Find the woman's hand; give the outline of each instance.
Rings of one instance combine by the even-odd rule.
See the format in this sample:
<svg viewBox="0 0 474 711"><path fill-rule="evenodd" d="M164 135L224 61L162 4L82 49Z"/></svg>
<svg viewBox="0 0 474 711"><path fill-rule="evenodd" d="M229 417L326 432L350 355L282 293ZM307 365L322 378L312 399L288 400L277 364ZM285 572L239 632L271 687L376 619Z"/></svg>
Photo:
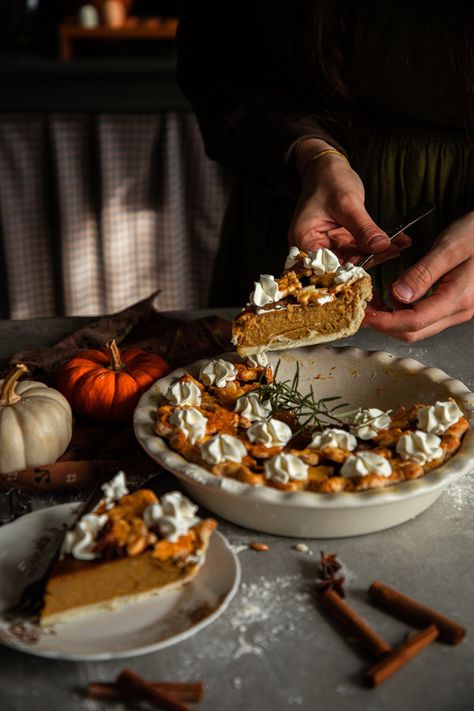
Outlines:
<svg viewBox="0 0 474 711"><path fill-rule="evenodd" d="M407 342L412 342L432 336L448 327L470 320L474 314L474 212L470 212L449 225L441 234L427 254L398 278L392 287L392 294L399 304L407 305L414 304L411 308L401 308L391 311L379 310L373 301L368 307L364 321L365 325ZM419 301L437 281L433 294Z"/></svg>
<svg viewBox="0 0 474 711"><path fill-rule="evenodd" d="M363 254L374 253L378 255L372 265L398 256L400 251L411 244L410 238L403 233L390 244L387 234L377 226L366 211L364 204L364 189L361 179L343 158L333 153L324 155L310 163L311 157L332 146L319 139L306 139L299 144L295 152L296 169L301 181L301 193L289 232L289 241L305 251L312 250L322 247L330 248L344 262L349 260L355 263Z"/></svg>

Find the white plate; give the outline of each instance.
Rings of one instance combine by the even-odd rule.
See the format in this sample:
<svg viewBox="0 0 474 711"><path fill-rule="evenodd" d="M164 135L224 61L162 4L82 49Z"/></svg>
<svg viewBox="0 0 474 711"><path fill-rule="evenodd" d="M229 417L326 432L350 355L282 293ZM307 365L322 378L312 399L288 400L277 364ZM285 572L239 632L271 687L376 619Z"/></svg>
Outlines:
<svg viewBox="0 0 474 711"><path fill-rule="evenodd" d="M132 603L114 611L104 611L93 613L93 624L84 624L84 618L70 623L56 625L49 629L40 630L37 625L13 624L2 616L1 612L13 605L26 585L40 576L47 564L47 549L77 505L63 504L31 513L0 529L0 641L6 645L37 656L70 660L107 660L138 655L159 650L189 637L219 617L225 610L238 589L240 578L240 564L224 537L216 532L212 535L205 563L194 580L182 589L140 602Z"/></svg>
<svg viewBox="0 0 474 711"><path fill-rule="evenodd" d="M158 381L141 397L134 415L135 434L147 453L180 479L193 498L214 512L235 523L264 532L296 537L329 538L352 536L386 529L413 518L430 506L450 483L474 467L474 395L458 380L454 380L440 370L426 366L412 359L404 359L385 352L372 352L350 347L315 346L310 348L286 350L268 354L272 366L280 360L279 379L292 378L297 361L300 365L300 389L304 392L312 384L318 397L339 395L352 407L378 407L383 410L396 409L401 405L410 406L418 402L432 403L454 396L472 425L458 453L444 465L416 480L380 489L354 493L319 494L308 492L284 492L265 486L254 486L214 475L205 469L189 462L168 447L167 442L153 433L153 425L158 399L175 379L187 371L195 376L206 361L199 361L183 369L178 369ZM232 361L240 360L234 352L221 356Z"/></svg>

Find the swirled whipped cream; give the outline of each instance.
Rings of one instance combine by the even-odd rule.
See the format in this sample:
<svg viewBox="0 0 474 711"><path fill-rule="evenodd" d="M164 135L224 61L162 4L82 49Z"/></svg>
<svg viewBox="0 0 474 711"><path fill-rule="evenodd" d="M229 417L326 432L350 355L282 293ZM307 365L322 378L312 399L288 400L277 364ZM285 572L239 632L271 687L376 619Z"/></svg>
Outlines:
<svg viewBox="0 0 474 711"><path fill-rule="evenodd" d="M94 550L98 535L109 519L106 513L99 515L92 513L84 515L76 524L72 530L67 532L63 544L61 551L61 557L66 554L70 554L75 558L79 560L93 560L99 556Z"/></svg>
<svg viewBox="0 0 474 711"><path fill-rule="evenodd" d="M293 435L291 428L285 422L272 418L266 421L255 421L247 431L247 435L251 443L263 444L266 447L285 446Z"/></svg>
<svg viewBox="0 0 474 711"><path fill-rule="evenodd" d="M321 248L314 251L309 251L307 256L303 259L304 266L311 269L316 275L320 276L331 272L335 272L340 266L339 258L330 250L326 248Z"/></svg>
<svg viewBox="0 0 474 711"><path fill-rule="evenodd" d="M345 461L341 469L341 474L348 478L359 476L365 476L371 474L378 474L384 477L389 477L392 472L391 466L388 460L381 456L371 451L361 451L354 455L350 455Z"/></svg>
<svg viewBox="0 0 474 711"><path fill-rule="evenodd" d="M190 528L197 524L201 520L196 515L198 507L178 491L167 493L161 497L160 503L152 503L145 510L143 514L143 518L147 527L152 530L158 530L161 536L174 543L181 536L187 534Z"/></svg>
<svg viewBox="0 0 474 711"><path fill-rule="evenodd" d="M235 380L237 374L237 370L232 363L223 359L215 359L210 361L200 370L199 379L206 386L214 385L220 388L225 387L227 383Z"/></svg>
<svg viewBox="0 0 474 711"><path fill-rule="evenodd" d="M234 410L244 418L251 422L256 422L262 420L268 419L271 413L271 404L267 401L260 402L258 394L252 392L237 398Z"/></svg>
<svg viewBox="0 0 474 711"><path fill-rule="evenodd" d="M299 248L295 246L291 246L284 266L284 271L287 271L293 267L297 263L300 252Z"/></svg>
<svg viewBox="0 0 474 711"><path fill-rule="evenodd" d="M413 432L403 434L399 439L396 446L396 450L402 459L413 461L421 465L440 458L443 456L443 451L440 446L441 440L437 435L417 430Z"/></svg>
<svg viewBox="0 0 474 711"><path fill-rule="evenodd" d="M247 356L246 361L247 365L251 368L263 367L266 368L269 363L267 353L263 351L260 353L255 353L257 354Z"/></svg>
<svg viewBox="0 0 474 711"><path fill-rule="evenodd" d="M104 494L104 499L100 502L105 505L106 509L112 508L116 502L118 502L121 498L129 493L129 491L126 485L126 477L124 471L120 471L108 482L104 483L101 487Z"/></svg>
<svg viewBox="0 0 474 711"><path fill-rule="evenodd" d="M189 442L193 445L199 440L203 438L206 432L207 419L200 411L193 407L181 407L173 411L169 417L169 423L182 431Z"/></svg>
<svg viewBox="0 0 474 711"><path fill-rule="evenodd" d="M181 405L200 405L201 401L201 392L197 384L192 381L183 380L183 381L178 380L169 387L165 397L169 403L176 406Z"/></svg>
<svg viewBox="0 0 474 711"><path fill-rule="evenodd" d="M337 284L345 283L351 280L358 279L368 275L366 271L361 267L359 267L349 262L339 266L337 270L333 281Z"/></svg>
<svg viewBox="0 0 474 711"><path fill-rule="evenodd" d="M354 415L350 424L350 429L351 433L360 439L364 440L368 440L377 436L378 432L389 428L391 423L391 419L389 414L376 408L371 408L365 409L359 408Z"/></svg>
<svg viewBox="0 0 474 711"><path fill-rule="evenodd" d="M417 415L417 423L420 430L438 435L442 435L464 415L455 401L437 401L434 405L420 408Z"/></svg>
<svg viewBox="0 0 474 711"><path fill-rule="evenodd" d="M262 307L268 304L278 302L282 297L282 292L279 290L277 281L275 280L274 276L265 274L260 276L260 279L256 282L254 282L254 290L250 295L250 303L255 306Z"/></svg>
<svg viewBox="0 0 474 711"><path fill-rule="evenodd" d="M348 451L353 451L357 445L357 440L353 435L344 430L336 428L327 428L320 433L315 434L311 442L308 446L309 448L322 449L327 447L334 448L339 448Z"/></svg>
<svg viewBox="0 0 474 711"><path fill-rule="evenodd" d="M218 464L224 461L230 461L240 463L247 453L247 450L240 440L233 436L228 434L217 434L199 446L204 460L210 464Z"/></svg>
<svg viewBox="0 0 474 711"><path fill-rule="evenodd" d="M291 481L305 481L308 476L308 465L303 462L300 458L294 455L282 452L275 456L265 462L264 467L265 478L283 484L287 484Z"/></svg>

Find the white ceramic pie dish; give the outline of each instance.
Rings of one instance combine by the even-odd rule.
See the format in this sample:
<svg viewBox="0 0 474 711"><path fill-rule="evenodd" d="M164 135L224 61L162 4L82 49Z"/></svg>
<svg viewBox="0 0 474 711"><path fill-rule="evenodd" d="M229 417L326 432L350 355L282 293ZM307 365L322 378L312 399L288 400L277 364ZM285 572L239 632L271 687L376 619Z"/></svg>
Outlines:
<svg viewBox="0 0 474 711"><path fill-rule="evenodd" d="M385 352L346 347L316 346L302 349L292 349L267 354L273 367L280 360L278 379L291 379L298 361L300 368L300 390L308 389L311 382L318 397L340 395L351 407L377 407L383 410L396 409L401 405L410 406L418 402L432 403L454 397L470 422L471 428L466 434L460 449L446 464L418 479L385 488L354 493L317 494L310 492L284 492L265 486L253 486L228 478L217 477L205 469L189 462L168 447L166 440L153 433L154 418L160 395L165 393L172 382L187 371L196 377L205 360L198 361L185 368L178 369L158 381L141 397L134 415L135 434L147 453L165 468L177 476L194 499L211 511L237 524L263 532L294 537L313 538L334 538L364 534L392 527L415 517L434 503L448 485L470 470L474 471L474 396L461 381L453 379L439 369L428 367L413 359L402 358ZM233 352L220 356L234 362L241 359Z"/></svg>

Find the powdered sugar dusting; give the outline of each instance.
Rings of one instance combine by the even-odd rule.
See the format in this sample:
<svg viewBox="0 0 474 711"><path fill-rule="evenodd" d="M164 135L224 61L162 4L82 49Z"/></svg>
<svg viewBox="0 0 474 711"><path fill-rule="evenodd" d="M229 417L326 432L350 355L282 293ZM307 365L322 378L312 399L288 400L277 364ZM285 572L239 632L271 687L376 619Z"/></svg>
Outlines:
<svg viewBox="0 0 474 711"><path fill-rule="evenodd" d="M243 551L248 549L249 548L248 544L229 544L229 546L233 552L237 555Z"/></svg>
<svg viewBox="0 0 474 711"><path fill-rule="evenodd" d="M451 505L459 512L466 512L470 510L474 507L474 471L471 471L457 481L449 485L446 490L445 495Z"/></svg>

